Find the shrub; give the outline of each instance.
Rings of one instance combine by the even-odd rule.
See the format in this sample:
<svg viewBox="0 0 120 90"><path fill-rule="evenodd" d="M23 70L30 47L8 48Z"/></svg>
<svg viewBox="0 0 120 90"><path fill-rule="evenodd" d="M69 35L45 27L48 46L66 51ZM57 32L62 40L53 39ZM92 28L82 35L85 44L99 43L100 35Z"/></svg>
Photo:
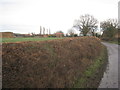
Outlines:
<svg viewBox="0 0 120 90"><path fill-rule="evenodd" d="M81 77L86 68L91 65L94 60L99 56L101 51L102 45L99 39L94 37L76 37L74 38L69 38L57 40L44 41L36 42L13 43L3 43L2 47L3 53L2 52L3 59L2 66L3 64L2 70L3 68L2 76L3 88L64 88L68 88L73 87L74 84L77 78Z"/></svg>

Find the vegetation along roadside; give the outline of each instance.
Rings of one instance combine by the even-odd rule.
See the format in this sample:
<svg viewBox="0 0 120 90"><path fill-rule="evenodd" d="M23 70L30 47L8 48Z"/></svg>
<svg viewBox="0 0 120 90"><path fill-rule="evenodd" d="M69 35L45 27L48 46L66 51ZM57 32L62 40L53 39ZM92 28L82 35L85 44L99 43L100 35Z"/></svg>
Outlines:
<svg viewBox="0 0 120 90"><path fill-rule="evenodd" d="M84 37L66 38L64 39L43 41L37 42L36 41L32 42L12 43L3 43L2 46L3 53L2 54L2 65L3 73L2 71L2 76L3 88L61 88L86 87L92 88L93 87L97 87L100 81L100 76L101 78L104 70L105 64L107 62L106 55L103 50L105 50L106 51L104 46L102 45L100 40L98 38L90 36L89 36ZM95 83L93 86L93 82Z"/></svg>
<svg viewBox="0 0 120 90"><path fill-rule="evenodd" d="M83 74L82 77L80 77L77 79L75 84L74 85L75 88L98 88L99 85L104 72L105 71L108 60L108 55L107 50L105 46L103 46L102 51L100 56L95 59L95 63L94 61L93 64L88 67Z"/></svg>

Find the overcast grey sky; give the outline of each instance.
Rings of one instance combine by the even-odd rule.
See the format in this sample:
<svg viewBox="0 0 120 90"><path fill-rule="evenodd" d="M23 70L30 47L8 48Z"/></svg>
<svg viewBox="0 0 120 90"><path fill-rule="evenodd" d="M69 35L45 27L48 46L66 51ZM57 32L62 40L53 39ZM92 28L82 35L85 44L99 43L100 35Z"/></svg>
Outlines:
<svg viewBox="0 0 120 90"><path fill-rule="evenodd" d="M120 0L0 0L0 13L1 11L0 18L0 31L11 31L17 33L28 33L32 32L39 33L39 29L40 25L45 27L46 28L50 28L52 33L57 32L55 31L61 30L65 32L66 33L73 25L74 20L79 18L81 16L79 15L90 14L92 15L100 21L107 20L105 19L112 18L118 18L118 1Z"/></svg>

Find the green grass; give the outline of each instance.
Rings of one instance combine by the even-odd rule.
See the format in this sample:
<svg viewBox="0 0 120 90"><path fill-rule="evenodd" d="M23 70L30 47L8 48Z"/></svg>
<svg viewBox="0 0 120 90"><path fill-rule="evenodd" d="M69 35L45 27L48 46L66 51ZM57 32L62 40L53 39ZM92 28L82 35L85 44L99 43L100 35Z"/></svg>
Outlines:
<svg viewBox="0 0 120 90"><path fill-rule="evenodd" d="M114 44L116 44L120 45L120 41L104 41L104 40L101 42L106 42Z"/></svg>
<svg viewBox="0 0 120 90"><path fill-rule="evenodd" d="M83 74L82 77L78 78L78 79L75 84L74 87L75 88L89 88L87 87L92 88L96 88L94 87L90 87L90 85L89 84L91 79L90 78L95 77L97 76L95 76L96 74L95 73L100 70L98 69L104 66L103 65L106 63L108 55L107 57L107 50L106 49L102 51L104 52L100 54L102 55L101 56L95 60L95 62L89 67L88 68ZM87 85L89 86L86 86ZM89 77L89 78L88 78L88 77Z"/></svg>
<svg viewBox="0 0 120 90"><path fill-rule="evenodd" d="M120 42L116 41L107 41L110 43L116 44L120 45Z"/></svg>
<svg viewBox="0 0 120 90"><path fill-rule="evenodd" d="M2 38L2 40L0 40L0 44L1 42L4 43L17 42L32 41L43 41L47 40L60 39L64 39L62 38L35 38L31 37L29 38Z"/></svg>
<svg viewBox="0 0 120 90"><path fill-rule="evenodd" d="M102 42L106 42L114 44L116 44L120 45L120 43L119 39L115 39L117 40L102 40Z"/></svg>

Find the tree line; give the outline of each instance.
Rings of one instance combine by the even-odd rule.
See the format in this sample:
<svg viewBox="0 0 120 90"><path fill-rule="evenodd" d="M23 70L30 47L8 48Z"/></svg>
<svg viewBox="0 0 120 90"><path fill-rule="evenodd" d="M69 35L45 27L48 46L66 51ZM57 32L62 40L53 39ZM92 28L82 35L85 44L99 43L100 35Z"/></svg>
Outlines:
<svg viewBox="0 0 120 90"><path fill-rule="evenodd" d="M73 27L78 29L83 36L87 36L88 32L89 33L93 36L97 35L96 34L97 29L98 31L98 21L94 16L87 14L83 15L81 15L79 19L75 20L75 23L74 21ZM114 38L115 34L118 33L118 20L116 19L107 19L107 20L100 22L100 29L103 33L103 36L106 37L110 38ZM72 34L74 32L71 30L68 31Z"/></svg>
<svg viewBox="0 0 120 90"><path fill-rule="evenodd" d="M47 35L51 34L50 28L48 29L47 29L44 27L40 26L40 33L38 34L43 35L47 34Z"/></svg>

